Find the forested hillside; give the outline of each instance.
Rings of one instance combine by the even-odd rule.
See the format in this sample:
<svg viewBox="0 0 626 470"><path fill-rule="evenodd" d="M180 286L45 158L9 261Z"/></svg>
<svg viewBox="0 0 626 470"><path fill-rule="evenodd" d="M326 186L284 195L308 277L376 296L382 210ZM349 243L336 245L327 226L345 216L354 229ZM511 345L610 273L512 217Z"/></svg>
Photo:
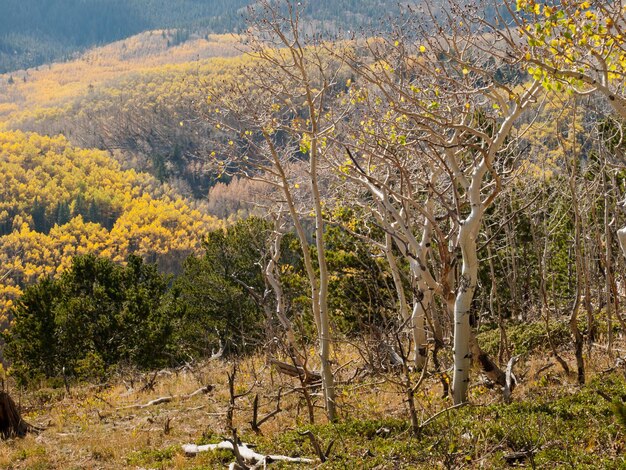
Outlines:
<svg viewBox="0 0 626 470"><path fill-rule="evenodd" d="M47 2L36 0L4 0L0 5L0 73L37 66L49 62L69 59L77 52L92 46L104 44L128 37L144 31L159 29L169 29L176 30L170 44L174 45L186 40L191 34L238 32L245 26L244 18L247 6L255 3L250 0L172 0L58 0ZM308 19L327 31L334 31L378 23L381 18L398 10L398 2L387 0L358 1L354 0L320 0L306 3L305 14Z"/></svg>
<svg viewBox="0 0 626 470"><path fill-rule="evenodd" d="M191 27L148 31L83 53L77 59L0 76L0 306L3 316L1 381L19 389L26 421L4 391L0 399L0 438L23 437L0 450L0 465L9 468L232 468L410 469L415 468L622 468L626 463L626 216L625 211L626 11L619 2L506 0L502 2L430 1L392 6L387 2L318 2L258 0L237 37L205 33ZM379 15L391 17L376 29L372 20ZM194 25L204 24L199 2Z"/></svg>
<svg viewBox="0 0 626 470"><path fill-rule="evenodd" d="M137 254L152 262L157 262L164 271L177 272L183 260L200 248L203 233L220 225L218 221L193 209L174 192L148 176L134 171L123 171L118 163L105 152L73 148L64 137L50 138L32 134L6 132L0 134L0 262L4 268L0 291L0 308L5 326L9 309L24 287L45 276L56 276L69 267L73 256L90 253L106 257L116 262L123 262L131 254Z"/></svg>
<svg viewBox="0 0 626 470"><path fill-rule="evenodd" d="M240 53L235 49L235 39L227 36L214 36L190 41L175 47L167 47L168 35L164 32L149 32L87 53L80 59L13 76L4 74L6 82L0 84L3 93L0 99L0 126L51 135L62 133L76 145L111 150L124 166L150 172L160 180L174 184L181 193L203 199L216 179L206 176L207 162L201 158L207 151L208 136L213 132L205 121L197 118L202 109L208 87L233 78L237 67L247 60L242 58L224 59Z"/></svg>
<svg viewBox="0 0 626 470"><path fill-rule="evenodd" d="M193 31L232 32L241 22L241 8L250 2L246 0L225 1L221 0L186 0L173 2L164 0L59 0L50 2L10 0L4 0L0 5L0 73L8 71L38 66L44 63L68 59L76 52L91 46L104 44L128 37L144 31L158 29L182 29L185 38ZM174 42L184 39L180 34Z"/></svg>

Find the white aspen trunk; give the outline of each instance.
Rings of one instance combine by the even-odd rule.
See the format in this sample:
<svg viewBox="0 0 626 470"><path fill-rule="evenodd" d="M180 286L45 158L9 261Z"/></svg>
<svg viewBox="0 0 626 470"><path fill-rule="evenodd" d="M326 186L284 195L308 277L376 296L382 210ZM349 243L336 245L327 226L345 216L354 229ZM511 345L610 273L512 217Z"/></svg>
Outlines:
<svg viewBox="0 0 626 470"><path fill-rule="evenodd" d="M427 354L426 321L426 311L432 299L433 291L441 291L441 287L436 281L427 267L427 260L430 249L433 228L434 204L430 195L425 205L424 227L421 241L417 242L401 211L396 210L385 193L366 180L361 180L373 196L378 200L379 208L379 220L386 228L385 251L399 299L401 319L405 322L409 322L414 344L414 362L417 369L423 368L426 362ZM408 259L412 278L413 286L417 289L410 316L407 302L398 267L392 252L393 244L392 232L407 245L396 244L404 257ZM393 222L388 221L387 216L391 217ZM415 254L409 254L412 250Z"/></svg>
<svg viewBox="0 0 626 470"><path fill-rule="evenodd" d="M318 145L316 133L311 140L310 163L310 177L316 221L316 243L319 272L318 319L319 317L318 331L320 350L321 371L326 411L328 418L331 422L337 421L334 378L330 361L331 345L331 332L328 305L328 292L329 276L325 254L324 237L324 221L317 175L318 153Z"/></svg>
<svg viewBox="0 0 626 470"><path fill-rule="evenodd" d="M625 257L626 257L626 227L623 227L617 231L617 235L622 252Z"/></svg>
<svg viewBox="0 0 626 470"><path fill-rule="evenodd" d="M401 321L409 321L409 313L404 288L398 266L393 253L393 237L387 230L385 237L385 254L389 265L397 295L399 304L399 310Z"/></svg>
<svg viewBox="0 0 626 470"><path fill-rule="evenodd" d="M476 251L476 233L482 217L482 209L476 206L461 227L459 238L459 245L461 249L463 265L454 307L454 344L453 348L454 366L453 382L452 387L454 404L459 404L467 401L467 391L469 383L469 373L471 364L470 339L471 334L469 316L477 280L478 262Z"/></svg>
<svg viewBox="0 0 626 470"><path fill-rule="evenodd" d="M476 239L486 207L493 199L497 191L497 186L484 203L481 196L483 180L489 170L498 151L502 148L515 120L530 101L539 87L539 83L535 81L520 100L509 108L509 113L502 123L498 131L482 159L472 173L471 180L467 193L471 209L470 213L460 224L458 244L461 250L462 260L462 267L455 304L454 317L454 348L453 353L454 361L453 394L454 403L459 404L467 401L467 395L471 357L470 346L471 333L469 315L477 281L478 265Z"/></svg>
<svg viewBox="0 0 626 470"><path fill-rule="evenodd" d="M432 292L428 287L424 281L417 281L418 287L418 291L416 296L413 301L413 307L412 312L409 316L409 311L405 293L398 267L392 252L392 235L387 231L385 251L396 289L400 306L400 316L403 321L409 323L412 332L414 344L414 359L415 367L419 370L425 366L427 353L426 324L425 318L426 310L430 304L432 297ZM411 270L415 279L416 271L422 270L414 260L411 263Z"/></svg>
<svg viewBox="0 0 626 470"><path fill-rule="evenodd" d="M454 405L467 401L467 394L471 361L470 343L471 331L469 318L471 306L477 282L478 264L476 239L484 211L484 206L481 199L482 181L489 168L484 158L473 173L468 191L469 200L471 205L471 212L465 220L461 221L457 242L461 250L462 264L454 307L454 332L453 351L454 365L452 389Z"/></svg>
<svg viewBox="0 0 626 470"><path fill-rule="evenodd" d="M297 348L297 343L292 323L286 315L285 300L283 288L277 274L277 266L280 255L280 246L282 238L282 233L277 232L270 250L271 258L265 269L265 276L274 293L276 301L276 308L275 313L285 332L287 338L288 346L291 351L292 357L298 366L302 366Z"/></svg>
<svg viewBox="0 0 626 470"><path fill-rule="evenodd" d="M432 291L427 289L423 290L419 289L418 294L421 298L414 299L414 306L411 319L413 332L413 336L415 344L415 367L419 370L425 366L427 358L427 353L426 320L426 311L432 299Z"/></svg>
<svg viewBox="0 0 626 470"><path fill-rule="evenodd" d="M302 251L305 268L311 289L311 301L313 317L316 325L320 347L321 372L325 403L328 419L335 422L337 418L335 400L334 380L330 362L330 324L327 305L328 285L328 275L323 240L323 221L320 195L317 180L317 140L312 138L311 159L311 188L313 196L316 219L316 245L320 272L319 279L316 275L311 256L309 243L289 187L289 183L277 151L273 145L270 135L264 132L264 137L270 148L276 169L280 177L289 212L292 218Z"/></svg>
<svg viewBox="0 0 626 470"><path fill-rule="evenodd" d="M419 245L417 256L419 263L411 263L417 283L418 290L416 299L414 299L414 306L412 318L413 331L415 346L415 366L418 370L423 368L426 363L427 357L426 316L426 312L432 299L432 289L430 289L426 278L429 274L427 266L431 243L433 227L434 205L432 198L432 194L429 194L425 207L427 215L429 216L425 217L422 238Z"/></svg>

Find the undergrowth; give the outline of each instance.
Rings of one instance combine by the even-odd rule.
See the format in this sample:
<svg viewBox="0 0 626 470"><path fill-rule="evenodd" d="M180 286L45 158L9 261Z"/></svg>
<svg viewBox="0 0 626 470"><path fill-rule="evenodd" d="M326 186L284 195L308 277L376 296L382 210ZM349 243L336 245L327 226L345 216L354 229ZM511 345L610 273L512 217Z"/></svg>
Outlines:
<svg viewBox="0 0 626 470"><path fill-rule="evenodd" d="M410 424L403 392L389 380L392 376L369 376L340 387L341 422L329 423L324 419L319 390L313 393L316 423L308 425L300 393L283 393L280 413L261 426L261 433L254 433L249 425L254 394L260 395L260 417L275 409L276 389L291 390L298 384L271 371L260 356L240 363L236 389L243 394L237 399L233 418L241 439L261 453L313 458L321 469L508 468L515 464L531 468L626 468L626 370L619 366L605 368L610 358L597 349L593 361L588 361L588 383L580 388L556 366L545 370L538 366L552 360L545 350L545 331L536 326L523 328L510 327L509 338L517 353L526 355L517 366L522 378L510 404L504 404L498 391L489 389L478 379L470 388L471 403L452 409L450 399L441 397L441 383L437 375L431 373L415 396L421 426L415 434ZM0 469L90 468L206 469L225 468L235 459L230 451L205 452L192 457L183 454L182 443L213 444L231 436L225 422L229 398L226 374L233 364L217 361L195 370L162 374L151 390L143 390L137 382L132 389L127 384L74 388L69 395L58 389L39 389L19 396L28 421L47 427L40 435L11 440L0 448ZM216 386L212 392L144 408L124 408L162 396L186 396L208 380ZM482 332L480 341L486 349L497 347L497 330ZM312 433L329 457L322 465L306 431ZM272 463L270 468L312 468L308 465ZM560 353L573 365L572 356L564 349ZM565 334L555 326L554 339Z"/></svg>

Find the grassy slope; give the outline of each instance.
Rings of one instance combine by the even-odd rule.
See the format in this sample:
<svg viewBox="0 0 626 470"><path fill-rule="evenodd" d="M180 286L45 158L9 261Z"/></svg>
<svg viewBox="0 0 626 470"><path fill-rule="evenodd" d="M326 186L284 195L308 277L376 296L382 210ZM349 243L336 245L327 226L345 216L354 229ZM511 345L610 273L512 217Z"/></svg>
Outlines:
<svg viewBox="0 0 626 470"><path fill-rule="evenodd" d="M392 376L371 376L342 384L340 396L341 423L332 425L325 422L321 409L317 413L318 425L308 426L304 408L296 393L290 393L295 383L278 375L263 364L263 357L257 357L243 361L236 382L237 393L248 391L256 382L251 393L237 400L235 423L244 441L257 445L259 452L316 457L311 444L300 432L310 428L324 444L334 441L329 461L320 467L328 469L361 468L506 468L505 454L532 450L533 461L526 459L526 466L566 468L621 468L625 465L626 427L616 417L612 404L599 396L598 391L620 400L626 397L625 369L604 372L613 361L603 352L595 350L587 386L578 387L555 366L541 372L541 367L552 360L538 349L517 367L524 377L510 405L502 404L499 394L475 382L471 388L471 404L442 414L423 428L419 437L411 434L401 391L391 383ZM167 371L158 376L154 390L140 391L144 381L131 381L128 373L111 386L74 388L70 396L60 389L44 389L21 396L28 420L48 427L39 435L11 441L0 449L0 468L149 468L208 469L223 468L234 459L227 452L207 453L191 458L183 454L180 444L217 442L228 435L225 424L228 395L226 374L232 365L224 362L215 362L176 372ZM441 398L441 386L437 376L431 375L417 394L418 410L423 421L449 406L450 402ZM257 392L263 404L261 416L274 409L278 387L283 389L282 413L262 426L262 436L250 431L251 405ZM208 383L215 384L215 390L209 394L140 409L118 409L128 405L146 402L160 396L187 394ZM343 381L353 376L360 359L354 352L344 349L338 359L341 364L353 360L338 377ZM275 463L272 468L288 468Z"/></svg>
<svg viewBox="0 0 626 470"><path fill-rule="evenodd" d="M157 71L167 65L182 64L217 57L230 57L238 54L236 37L232 35L211 35L206 38L196 38L174 47L167 47L168 35L160 31L151 31L86 52L74 61L52 64L33 69L0 75L0 128L4 122L20 121L20 116L38 110L42 113L47 109L54 110L69 105L73 100L95 88L108 82L121 80L125 77L152 71ZM14 81L12 85L8 83L11 76Z"/></svg>

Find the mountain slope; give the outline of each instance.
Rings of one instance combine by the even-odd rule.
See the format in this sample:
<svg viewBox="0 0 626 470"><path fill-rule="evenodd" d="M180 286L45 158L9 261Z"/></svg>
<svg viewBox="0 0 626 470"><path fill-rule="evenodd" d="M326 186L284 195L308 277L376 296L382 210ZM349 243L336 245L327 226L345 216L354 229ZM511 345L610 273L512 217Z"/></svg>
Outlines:
<svg viewBox="0 0 626 470"><path fill-rule="evenodd" d="M233 31L240 18L239 9L247 4L248 0L178 0L174 2L166 0L58 0L43 2L39 0L3 0L0 5L0 73L30 67L70 57L73 53L95 45L109 43L151 29L171 28L206 29L213 31Z"/></svg>
<svg viewBox="0 0 626 470"><path fill-rule="evenodd" d="M101 45L131 36L144 31L158 29L180 29L176 42L184 41L189 32L238 32L245 26L246 7L254 2L247 0L59 0L44 2L37 0L3 0L0 4L0 73L37 66L46 63L70 58L77 52L95 45ZM360 26L377 23L382 17L400 11L396 0L316 0L307 2L300 2L304 17L312 24L312 31L318 32L322 30L334 32L340 29L353 29Z"/></svg>
<svg viewBox="0 0 626 470"><path fill-rule="evenodd" d="M196 158L203 148L200 137L207 134L207 124L198 118L198 105L205 100L207 86L234 74L237 66L244 59L228 57L238 54L236 38L230 35L212 35L193 39L173 47L168 45L170 34L163 30L144 33L85 53L78 59L16 74L0 76L0 128L25 130L48 135L64 134L75 145L112 150L124 166L151 172L161 180L175 183L182 192L205 198L211 180L205 173L206 163Z"/></svg>
<svg viewBox="0 0 626 470"><path fill-rule="evenodd" d="M185 257L200 248L203 233L222 224L218 221L191 208L186 201L147 175L133 171L122 171L119 164L105 152L72 147L63 136L52 138L18 132L0 133L0 265L2 269L0 285L0 314L4 312L21 292L21 287L45 275L56 275L68 267L73 255L91 253L122 262L133 252L169 271L175 271Z"/></svg>

